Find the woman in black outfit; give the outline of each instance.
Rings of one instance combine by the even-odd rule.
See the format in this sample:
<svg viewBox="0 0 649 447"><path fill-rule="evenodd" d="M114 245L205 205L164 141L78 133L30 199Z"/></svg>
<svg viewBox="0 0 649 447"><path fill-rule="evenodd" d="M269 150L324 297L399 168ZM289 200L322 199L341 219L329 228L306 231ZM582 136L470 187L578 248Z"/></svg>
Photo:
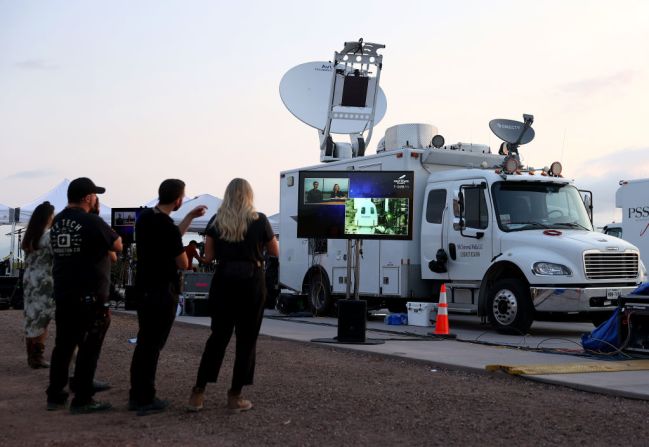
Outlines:
<svg viewBox="0 0 649 447"><path fill-rule="evenodd" d="M270 256L278 256L278 243L266 216L254 210L252 188L245 179L235 178L229 184L218 212L208 225L206 231L205 256L208 263L215 258L217 265L212 281L209 296L212 332L206 343L199 367L195 386L192 390L188 409L197 411L203 408L205 388L208 382L216 382L226 349L234 330L236 337L236 351L231 388L227 396L227 407L234 412L246 411L252 408L252 403L241 396L243 386L253 384L256 343L262 320L266 293L263 264L264 248Z"/></svg>

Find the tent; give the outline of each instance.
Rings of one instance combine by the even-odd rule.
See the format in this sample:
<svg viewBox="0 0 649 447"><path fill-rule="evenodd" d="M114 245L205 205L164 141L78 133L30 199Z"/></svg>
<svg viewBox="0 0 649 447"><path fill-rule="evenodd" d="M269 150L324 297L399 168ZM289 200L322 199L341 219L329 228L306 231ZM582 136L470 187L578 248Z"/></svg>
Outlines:
<svg viewBox="0 0 649 447"><path fill-rule="evenodd" d="M8 224L10 223L9 221L10 209L7 205L0 204L0 225Z"/></svg>
<svg viewBox="0 0 649 447"><path fill-rule="evenodd" d="M207 206L207 211L204 216L194 219L190 225L187 231L192 232L203 232L212 216L216 213L223 200L209 194L203 194L185 201L179 209L171 214L172 218L177 225L183 220L187 213L197 206L202 205Z"/></svg>
<svg viewBox="0 0 649 447"><path fill-rule="evenodd" d="M31 202L21 206L20 217L20 222L26 224L29 220L33 212L38 205L45 201L49 201L55 208L55 212L58 213L66 207L68 202L67 197L67 190L70 182L68 179L65 179L48 192L40 196ZM111 208L102 203L100 198L100 217L110 225L111 221Z"/></svg>
<svg viewBox="0 0 649 447"><path fill-rule="evenodd" d="M268 219L275 235L279 235L279 227L280 215L281 214L278 213L268 216Z"/></svg>

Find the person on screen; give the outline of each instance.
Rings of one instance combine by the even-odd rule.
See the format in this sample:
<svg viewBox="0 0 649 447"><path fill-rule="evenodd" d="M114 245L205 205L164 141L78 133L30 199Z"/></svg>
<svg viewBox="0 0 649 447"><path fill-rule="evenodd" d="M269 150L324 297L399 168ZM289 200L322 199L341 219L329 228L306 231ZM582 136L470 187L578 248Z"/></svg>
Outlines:
<svg viewBox="0 0 649 447"><path fill-rule="evenodd" d="M323 199L323 194L321 190L319 188L319 182L314 180L313 185L313 186L311 190L307 192L307 196L306 198L307 203L314 203L321 202Z"/></svg>
<svg viewBox="0 0 649 447"><path fill-rule="evenodd" d="M340 198L345 198L346 196L346 194L342 191L341 190L339 184L334 184L333 189L331 194L331 198L333 199Z"/></svg>

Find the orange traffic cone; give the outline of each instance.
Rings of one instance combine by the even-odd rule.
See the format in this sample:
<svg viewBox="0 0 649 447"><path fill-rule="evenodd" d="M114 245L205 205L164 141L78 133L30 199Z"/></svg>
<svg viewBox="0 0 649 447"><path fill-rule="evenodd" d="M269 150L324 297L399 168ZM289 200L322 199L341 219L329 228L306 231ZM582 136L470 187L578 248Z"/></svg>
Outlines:
<svg viewBox="0 0 649 447"><path fill-rule="evenodd" d="M455 334L451 334L449 330L448 312L448 308L446 296L446 288L445 284L442 284L440 291L436 321L435 328L431 335L444 338L454 338L457 336Z"/></svg>

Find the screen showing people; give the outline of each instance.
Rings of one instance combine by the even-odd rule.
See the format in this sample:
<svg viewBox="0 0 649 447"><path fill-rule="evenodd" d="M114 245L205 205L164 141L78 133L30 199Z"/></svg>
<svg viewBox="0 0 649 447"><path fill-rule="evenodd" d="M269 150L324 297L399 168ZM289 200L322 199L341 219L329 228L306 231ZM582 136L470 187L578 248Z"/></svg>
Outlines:
<svg viewBox="0 0 649 447"><path fill-rule="evenodd" d="M145 208L113 208L111 211L111 226L122 239L123 244L129 244L134 242L135 238L135 223L139 213Z"/></svg>
<svg viewBox="0 0 649 447"><path fill-rule="evenodd" d="M378 171L374 172L336 171L306 171L300 173L300 199L298 205L298 237L307 238L324 238L411 239L412 221L413 175L412 171Z"/></svg>
<svg viewBox="0 0 649 447"><path fill-rule="evenodd" d="M349 178L333 178L312 177L304 179L304 189L305 193L304 200L305 203L314 204L324 202L343 201L348 197L349 183Z"/></svg>

